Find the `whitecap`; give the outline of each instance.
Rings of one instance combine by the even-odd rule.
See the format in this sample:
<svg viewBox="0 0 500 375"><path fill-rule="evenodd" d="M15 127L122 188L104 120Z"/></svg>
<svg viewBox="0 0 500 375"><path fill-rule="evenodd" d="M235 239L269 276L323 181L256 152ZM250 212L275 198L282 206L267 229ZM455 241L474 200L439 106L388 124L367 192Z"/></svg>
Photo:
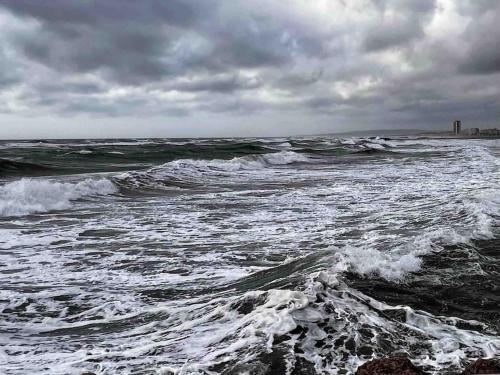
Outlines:
<svg viewBox="0 0 500 375"><path fill-rule="evenodd" d="M20 216L35 213L39 213L70 208L72 201L88 196L113 194L117 192L116 186L110 181L106 179L89 179L76 183L66 183L58 182L46 179L38 179L25 178L6 184L0 187L0 216Z"/></svg>

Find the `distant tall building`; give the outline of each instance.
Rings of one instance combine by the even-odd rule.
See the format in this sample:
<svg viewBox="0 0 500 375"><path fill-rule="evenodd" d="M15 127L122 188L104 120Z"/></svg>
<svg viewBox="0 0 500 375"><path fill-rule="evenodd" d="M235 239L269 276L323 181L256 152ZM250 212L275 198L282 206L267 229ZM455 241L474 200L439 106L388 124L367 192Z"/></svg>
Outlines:
<svg viewBox="0 0 500 375"><path fill-rule="evenodd" d="M453 133L456 134L460 134L461 130L461 121L457 120L455 122L454 120L453 127Z"/></svg>

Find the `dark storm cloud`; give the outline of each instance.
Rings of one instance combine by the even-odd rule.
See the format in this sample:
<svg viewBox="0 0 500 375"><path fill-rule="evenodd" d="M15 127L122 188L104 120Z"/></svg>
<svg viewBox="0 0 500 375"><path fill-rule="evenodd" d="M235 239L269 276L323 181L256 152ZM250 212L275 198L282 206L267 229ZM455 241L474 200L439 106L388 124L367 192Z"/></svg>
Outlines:
<svg viewBox="0 0 500 375"><path fill-rule="evenodd" d="M471 74L488 74L500 72L500 51L497 46L499 38L494 41L484 43L482 46L471 49L467 58L461 65L460 67L463 72Z"/></svg>
<svg viewBox="0 0 500 375"><path fill-rule="evenodd" d="M15 42L27 58L38 62L46 66L68 72L79 73L98 71L110 79L126 84L140 84L191 71L215 71L222 72L233 67L243 67L252 68L285 64L291 61L294 53L305 53L314 54L321 50L321 42L303 35L287 34L281 25L276 25L272 17L257 17L247 12L231 14L229 19L219 12L219 2L213 1L200 2L186 1L126 1L110 0L105 2L97 1L55 1L47 2L20 0L10 0L1 4L18 16L32 18L40 23L35 32L14 36Z"/></svg>
<svg viewBox="0 0 500 375"><path fill-rule="evenodd" d="M189 54L179 37L183 27L188 27L196 18L195 10L206 12L203 6L194 7L192 3L176 1L150 1L142 2L122 0L96 1L67 1L59 0L47 2L20 0L4 1L2 5L18 16L37 21L36 33L31 31L13 36L14 41L27 58L49 67L70 73L98 72L110 79L127 84L139 84L146 81L156 80L178 71L183 60L189 60Z"/></svg>
<svg viewBox="0 0 500 375"><path fill-rule="evenodd" d="M488 0L356 0L347 2L338 0L299 1L145 0L85 0L3 0L0 4L0 111L60 116L64 115L87 114L98 116L197 116L204 113L217 114L224 121L230 121L225 116L267 114L287 113L312 120L317 113L357 123L372 118L395 124L410 121L421 124L445 120L447 110L454 114L481 118L498 116L494 109L500 95L500 54L497 46L500 35L497 20L500 15L500 3Z"/></svg>
<svg viewBox="0 0 500 375"><path fill-rule="evenodd" d="M4 0L1 5L20 16L26 16L44 22L53 27L83 25L98 25L108 22L115 22L120 19L138 23L163 21L170 24L183 25L189 25L197 16L195 2L188 0L171 0L167 1L155 0L142 1L130 0L109 0L105 1L95 0L76 1L60 0L54 0L43 2L36 0ZM197 8L203 11L208 10L200 3ZM147 27L148 23L143 25Z"/></svg>
<svg viewBox="0 0 500 375"><path fill-rule="evenodd" d="M19 35L14 37L16 43L27 58L51 68L70 73L85 73L99 71L114 80L130 83L156 79L168 73L169 68L161 60L163 50L168 48L169 41L156 33L155 30L148 30L138 25L125 26L113 24L106 24L96 29L91 25L73 27L74 34L68 36L66 29L62 35L59 29L52 26L40 28L36 34Z"/></svg>
<svg viewBox="0 0 500 375"><path fill-rule="evenodd" d="M467 27L466 36L468 43L465 48L466 56L460 64L460 70L468 74L490 74L500 72L500 49L498 48L500 39L500 28L498 22L498 18L500 15L500 2L488 1L490 2L478 2L474 7L470 6L468 9L473 9L475 16L475 21Z"/></svg>

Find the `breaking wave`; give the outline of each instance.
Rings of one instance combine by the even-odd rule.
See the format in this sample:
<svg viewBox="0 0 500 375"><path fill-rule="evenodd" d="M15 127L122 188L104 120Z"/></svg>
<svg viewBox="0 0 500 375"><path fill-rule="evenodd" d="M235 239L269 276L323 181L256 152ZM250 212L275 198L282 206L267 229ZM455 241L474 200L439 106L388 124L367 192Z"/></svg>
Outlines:
<svg viewBox="0 0 500 375"><path fill-rule="evenodd" d="M281 151L281 152L258 155L251 155L242 157L238 157L228 160L217 159L207 160L181 159L166 163L156 167L151 168L145 171L138 171L126 172L116 177L115 181L119 185L129 187L141 187L160 188L168 186L174 186L179 187L188 186L224 176L241 171L261 170L269 167L286 165L296 163L307 163L310 159L305 155L291 151Z"/></svg>
<svg viewBox="0 0 500 375"><path fill-rule="evenodd" d="M0 216L4 217L9 216L21 216L34 213L41 213L56 210L66 209L71 207L71 202L89 196L113 194L117 192L117 188L111 181L104 179L95 180L89 179L76 183L65 183L57 182L45 179L37 179L23 178L23 179L8 183L0 188Z"/></svg>
<svg viewBox="0 0 500 375"><path fill-rule="evenodd" d="M203 355L205 360L226 369L230 368L236 373L258 373L259 362L270 362L264 351L259 354L253 348L260 346L273 353L272 363L278 363L286 369L300 370L299 359L304 358L315 366L317 373L329 373L334 367L341 373L354 373L357 367L374 356L378 357L392 355L396 348L407 353L420 365L430 370L449 368L458 369L467 356L495 356L500 349L500 340L480 322L437 316L402 305L392 306L378 301L351 288L333 274L322 272L310 275L304 291L280 290L256 291L248 292L231 303L213 308L207 317L193 311L185 312L191 319L188 329L195 325L205 326L207 322L232 317L230 324L214 326L222 328L210 334L214 339ZM229 347L223 343L230 336L236 344ZM193 335L191 339L194 346L201 337ZM195 369L186 366L187 373Z"/></svg>
<svg viewBox="0 0 500 375"><path fill-rule="evenodd" d="M469 358L494 357L500 354L498 315L498 230L500 215L498 159L488 148L440 141L437 145L416 145L414 141L405 141L403 146L376 138L314 141L285 140L250 155L246 146L224 144L225 153L208 149L199 155L185 149L173 159L136 158L141 170L118 172L108 179L73 180L24 179L0 186L0 216L18 216L86 205L86 214L71 223L73 215L46 215L45 220L18 219L2 234L5 269L3 282L8 286L0 291L0 327L6 332L1 343L19 349L6 354L7 370L53 374L112 373L237 374L287 373L352 374L363 361L404 352L428 373L459 373ZM149 195L151 189L196 187ZM125 193L145 190L139 199ZM129 163L134 154L121 148ZM182 145L202 149L193 142ZM172 152L158 146L158 153ZM104 197L119 191L124 195ZM28 287L19 288L19 279Z"/></svg>

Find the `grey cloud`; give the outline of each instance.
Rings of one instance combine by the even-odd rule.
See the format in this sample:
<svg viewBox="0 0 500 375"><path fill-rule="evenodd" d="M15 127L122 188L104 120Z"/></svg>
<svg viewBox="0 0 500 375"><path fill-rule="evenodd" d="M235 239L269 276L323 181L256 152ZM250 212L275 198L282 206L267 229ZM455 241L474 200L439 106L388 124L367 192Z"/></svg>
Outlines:
<svg viewBox="0 0 500 375"><path fill-rule="evenodd" d="M21 79L18 75L14 73L14 74L8 71L0 71L0 89L4 89L13 86L21 81Z"/></svg>
<svg viewBox="0 0 500 375"><path fill-rule="evenodd" d="M319 96L306 100L305 99L305 104L309 107L313 109L327 109L331 110L333 108L337 105L338 105L339 98L338 97L328 96Z"/></svg>
<svg viewBox="0 0 500 375"><path fill-rule="evenodd" d="M41 24L36 31L14 36L14 41L28 58L52 68L74 73L97 72L110 79L127 84L139 84L193 71L208 71L223 72L234 67L247 68L282 65L291 62L296 54L313 54L321 50L321 43L304 35L294 35L293 30L283 30L282 25L276 25L272 17L260 17L250 14L243 14L229 22L216 12L223 3L215 1L204 2L150 1L146 2L110 0L105 2L90 1L86 2L60 1L45 3L24 0L16 1L6 1L2 5L19 16L34 18Z"/></svg>
<svg viewBox="0 0 500 375"><path fill-rule="evenodd" d="M435 10L436 6L436 0L371 0L382 12L389 9L395 10L405 15L419 16L428 14Z"/></svg>
<svg viewBox="0 0 500 375"><path fill-rule="evenodd" d="M485 74L500 73L500 51L497 46L499 38L496 42L486 43L480 47L472 48L466 60L461 64L460 68L462 72L470 74Z"/></svg>
<svg viewBox="0 0 500 375"><path fill-rule="evenodd" d="M488 0L458 0L454 3L461 14L466 16L470 16L474 18L482 16L483 14L492 10L497 5L494 1Z"/></svg>
<svg viewBox="0 0 500 375"><path fill-rule="evenodd" d="M109 25L95 31L88 26L83 30L79 30L73 38L60 38L50 29L43 29L35 35L31 34L16 36L16 41L26 56L31 59L53 69L70 73L83 73L95 71L99 71L116 81L122 81L126 83L132 83L150 79L154 79L166 74L168 69L160 60L159 54L165 46L165 40L159 37L152 32L144 31L140 27L123 31L115 26Z"/></svg>
<svg viewBox="0 0 500 375"><path fill-rule="evenodd" d="M85 114L95 116L117 117L134 116L162 115L175 116L185 116L189 114L189 109L185 107L182 103L154 103L145 95L131 95L123 97L106 97L85 95L84 93L73 92L73 94L62 96L61 92L55 91L47 91L43 96L39 96L36 92L28 92L23 95L23 101L31 106L43 108L61 116L69 116Z"/></svg>
<svg viewBox="0 0 500 375"><path fill-rule="evenodd" d="M390 25L385 25L373 33L368 35L364 42L364 46L367 51L377 51L389 48L401 46L415 39L422 35L422 31L421 28L415 25L409 26L405 24L388 24Z"/></svg>
<svg viewBox="0 0 500 375"><path fill-rule="evenodd" d="M41 2L37 0L4 0L1 5L20 16L31 17L53 27L57 27L61 25L66 25L71 27L81 25L91 25L98 26L108 22L127 21L148 26L145 22L165 22L178 25L188 25L198 16L196 9L206 12L207 8L190 0L171 0L167 2L159 0L151 0L140 2L133 0L109 0L104 2L99 0L73 1L61 0L53 0L46 2Z"/></svg>
<svg viewBox="0 0 500 375"><path fill-rule="evenodd" d="M0 89L10 87L22 81L22 75L18 66L16 66L15 62L10 60L7 56L4 50L0 47Z"/></svg>
<svg viewBox="0 0 500 375"><path fill-rule="evenodd" d="M42 82L33 84L33 94L36 94L37 92L44 93L44 96L52 95L53 96L58 95L62 95L64 100L64 96L69 95L84 95L97 94L105 92L106 88L99 84L94 82L74 82L62 80L61 81L51 82Z"/></svg>
<svg viewBox="0 0 500 375"><path fill-rule="evenodd" d="M256 88L262 85L262 81L257 78L251 77L243 77L237 74L224 74L220 75L201 78L187 79L182 80L166 86L167 88L173 90L190 92L205 91L225 93L241 90L248 90Z"/></svg>
<svg viewBox="0 0 500 375"><path fill-rule="evenodd" d="M179 38L182 28L187 27L195 18L195 10L205 11L203 6L193 7L193 3L176 1L163 2L159 1L138 2L134 1L87 1L83 2L58 0L44 3L36 1L19 0L2 2L2 5L18 16L37 20L39 24L34 30L12 36L13 41L28 58L51 68L72 73L96 72L109 79L127 84L139 84L146 81L156 80L175 72L178 68L179 53L184 53L179 46ZM171 45L174 40L176 45Z"/></svg>
<svg viewBox="0 0 500 375"><path fill-rule="evenodd" d="M496 46L500 36L497 20L500 15L500 5L488 0L456 0L457 9L469 25L464 33L431 37L426 29L438 10L436 0L372 0L368 2L345 2L333 0L324 6L339 5L335 10L342 16L316 9L315 3L269 1L233 2L218 0L197 1L193 0L146 1L124 0L55 0L43 2L36 0L5 0L0 3L0 15L13 23L9 26L0 26L0 99L5 101L0 110L4 114L18 108L29 108L29 112L67 116L85 114L100 117L141 117L155 116L196 118L208 114L230 122L235 116L248 117L266 114L272 123L273 116L289 114L295 118L308 118L312 128L317 114L354 123L381 119L395 125L407 123L426 124L444 121L447 113L479 118L496 117L500 82L500 55Z"/></svg>
<svg viewBox="0 0 500 375"><path fill-rule="evenodd" d="M480 3L476 4L476 12L475 20L468 27L464 36L468 42L465 47L466 53L466 57L460 62L459 69L463 72L469 74L491 74L500 72L500 50L498 46L500 38L500 29L498 25L498 18L500 15L500 3L491 1L487 3Z"/></svg>
<svg viewBox="0 0 500 375"><path fill-rule="evenodd" d="M161 115L175 117L181 117L186 116L190 113L187 109L170 105L159 108L154 108L154 112L144 110L149 106L149 101L142 99L129 99L114 101L110 103L103 102L92 98L87 98L83 100L66 102L65 104L58 109L61 115L92 114L91 115L96 116L103 115L111 117L121 117L126 116L137 117L141 117L148 113L151 115ZM143 110L138 110L138 108L142 108Z"/></svg>
<svg viewBox="0 0 500 375"><path fill-rule="evenodd" d="M429 21L436 7L435 0L414 0L410 1L392 0L377 0L376 2L380 11L380 22L375 22L368 31L364 43L364 48L368 51L377 51L389 48L404 46L416 39L423 37L424 33L423 28L425 22ZM387 16L387 12L392 13Z"/></svg>
<svg viewBox="0 0 500 375"><path fill-rule="evenodd" d="M277 79L275 83L278 87L287 88L301 88L306 87L320 81L322 79L324 71L323 69L315 69L315 70L304 72L298 73L290 72L292 73L283 74Z"/></svg>

